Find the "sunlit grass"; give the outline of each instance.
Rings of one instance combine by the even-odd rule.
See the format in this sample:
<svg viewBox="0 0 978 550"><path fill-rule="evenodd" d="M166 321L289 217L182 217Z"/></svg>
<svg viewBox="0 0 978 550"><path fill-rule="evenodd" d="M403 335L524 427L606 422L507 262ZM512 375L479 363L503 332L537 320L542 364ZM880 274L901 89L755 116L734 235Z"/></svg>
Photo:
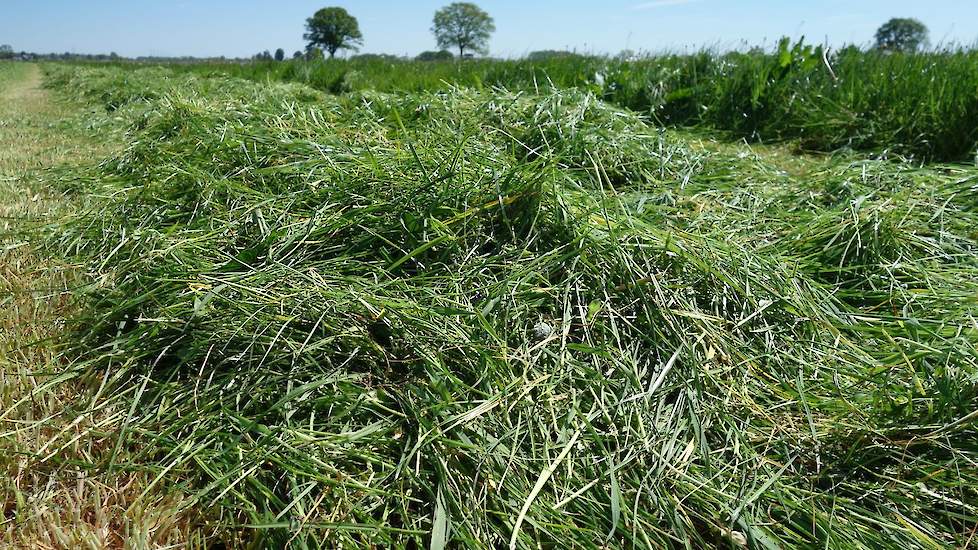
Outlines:
<svg viewBox="0 0 978 550"><path fill-rule="evenodd" d="M852 47L830 52L785 43L783 51L746 53L707 51L683 55L658 55L625 60L577 55L541 60L476 60L463 62L415 62L369 56L349 61L203 64L179 65L174 68L203 75L225 74L255 80L300 82L331 93L367 90L413 92L444 90L454 86L534 91L550 88L577 88L593 92L606 101L650 115L663 124L678 126L702 125L756 141L798 140L807 149L822 151L850 148L882 154L902 154L932 160L973 162L978 154L978 100L978 52L950 47L944 51L911 55L861 51Z"/></svg>
<svg viewBox="0 0 978 550"><path fill-rule="evenodd" d="M84 279L64 257L43 257L24 237L24 229L43 220L57 219L79 206L43 182L56 171L80 164L91 165L91 158L107 154L115 143L105 134L95 143L79 121L80 105L56 103L40 86L40 71L33 65L0 63L0 471L0 546L22 548L106 548L128 542L134 548L195 540L185 514L180 514L179 495L157 490L137 499L146 486L145 476L137 472L107 473L90 467L105 455L105 438L93 433L113 431L118 425L118 410L100 400L97 386L80 383L68 357L55 345L63 337L66 319L78 314L72 292Z"/></svg>
<svg viewBox="0 0 978 550"><path fill-rule="evenodd" d="M723 547L733 545L848 548L965 546L978 520L974 402L978 380L974 203L967 194L977 170L840 156L803 160L656 129L635 113L610 106L584 90L446 90L442 92L319 94L306 88L147 70L52 68L51 85L68 94L95 100L132 125L127 148L93 169L65 174L60 187L90 200L93 207L47 225L32 236L49 254L79 262L88 281L68 341L90 383L104 385L120 424L107 437L113 452L96 467L149 475L148 488L177 485L191 506L209 511L207 532L232 544L334 546L392 545L551 546Z"/></svg>

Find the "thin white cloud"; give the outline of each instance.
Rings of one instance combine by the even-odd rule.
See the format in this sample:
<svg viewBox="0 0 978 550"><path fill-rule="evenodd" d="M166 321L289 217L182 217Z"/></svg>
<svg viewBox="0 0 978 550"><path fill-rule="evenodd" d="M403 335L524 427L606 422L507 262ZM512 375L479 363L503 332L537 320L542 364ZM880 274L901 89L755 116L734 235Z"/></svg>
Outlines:
<svg viewBox="0 0 978 550"><path fill-rule="evenodd" d="M651 1L645 2L632 6L632 10L648 10L663 7L683 5L699 1L700 0L653 0Z"/></svg>

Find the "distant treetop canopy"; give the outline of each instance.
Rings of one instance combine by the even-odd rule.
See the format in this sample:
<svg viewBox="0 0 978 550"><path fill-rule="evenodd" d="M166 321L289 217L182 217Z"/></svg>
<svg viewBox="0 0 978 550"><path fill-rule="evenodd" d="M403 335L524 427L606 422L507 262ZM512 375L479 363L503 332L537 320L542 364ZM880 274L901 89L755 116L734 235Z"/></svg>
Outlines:
<svg viewBox="0 0 978 550"><path fill-rule="evenodd" d="M363 44L363 38L356 18L350 15L345 9L338 7L329 7L317 11L312 18L307 19L307 32L303 37L308 41L307 52L317 47L329 53L330 58L334 58L337 51L343 49L357 51L359 45Z"/></svg>
<svg viewBox="0 0 978 550"><path fill-rule="evenodd" d="M439 51L424 51L416 57L416 60L421 61L450 61L454 59L454 54L447 50L441 50Z"/></svg>
<svg viewBox="0 0 978 550"><path fill-rule="evenodd" d="M305 56L306 61L314 61L323 60L325 56L324 55L323 50L318 47L312 46L310 45L307 49Z"/></svg>
<svg viewBox="0 0 978 550"><path fill-rule="evenodd" d="M459 52L459 57L465 57L467 51L482 53L488 53L488 42L491 35L496 29L492 18L484 11L474 4L466 2L457 2L437 11L434 17L432 31L435 36L438 46L443 49L457 48Z"/></svg>
<svg viewBox="0 0 978 550"><path fill-rule="evenodd" d="M877 48L884 51L914 52L927 45L929 33L927 27L918 20L910 18L893 18L879 28L875 35Z"/></svg>
<svg viewBox="0 0 978 550"><path fill-rule="evenodd" d="M540 50L531 52L526 57L527 59L533 61L538 61L556 59L578 57L575 53L563 50Z"/></svg>

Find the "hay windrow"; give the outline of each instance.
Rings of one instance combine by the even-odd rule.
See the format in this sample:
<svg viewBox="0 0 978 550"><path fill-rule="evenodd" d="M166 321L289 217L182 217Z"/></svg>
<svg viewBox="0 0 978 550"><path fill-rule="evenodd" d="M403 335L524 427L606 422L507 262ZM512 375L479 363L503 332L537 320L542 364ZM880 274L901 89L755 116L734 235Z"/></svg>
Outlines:
<svg viewBox="0 0 978 550"><path fill-rule="evenodd" d="M452 539L463 545L503 545L526 509L517 540L521 546L725 546L734 531L755 546L910 547L927 540L954 545L975 522L975 427L959 421L972 411L978 382L974 301L960 301L975 285L973 215L952 191L964 179L925 172L901 184L899 164L880 164L878 178L850 179L851 163L802 180L745 155L706 150L581 91L514 93L499 90L322 96L299 86L263 85L150 70L60 68L51 77L51 86L89 98L132 120L128 149L65 186L96 195L97 207L48 228L44 239L52 253L70 253L86 266L91 281L71 344L91 374L106 374L116 398L133 405L119 443L158 467L161 479L181 479L203 507L216 503L223 535L280 544L295 536L310 545L425 544L436 518L448 517Z"/></svg>

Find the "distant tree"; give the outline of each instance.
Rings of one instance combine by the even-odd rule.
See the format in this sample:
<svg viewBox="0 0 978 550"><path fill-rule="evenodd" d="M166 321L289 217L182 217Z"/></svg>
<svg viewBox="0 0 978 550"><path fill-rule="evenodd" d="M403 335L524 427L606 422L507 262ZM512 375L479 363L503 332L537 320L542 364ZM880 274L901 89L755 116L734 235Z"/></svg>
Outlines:
<svg viewBox="0 0 978 550"><path fill-rule="evenodd" d="M345 9L338 7L329 7L317 11L312 18L307 19L307 33L303 36L309 43L307 50L314 47L319 48L329 53L330 58L334 58L336 52L343 49L357 51L359 45L363 44L363 38L356 18L350 15Z"/></svg>
<svg viewBox="0 0 978 550"><path fill-rule="evenodd" d="M295 51L292 57L292 59L299 59L303 58L303 54L304 55L302 51L296 50L298 51Z"/></svg>
<svg viewBox="0 0 978 550"><path fill-rule="evenodd" d="M306 52L304 56L307 61L323 60L325 57L323 52L321 48L315 47L309 47Z"/></svg>
<svg viewBox="0 0 978 550"><path fill-rule="evenodd" d="M374 62L382 62L391 63L400 61L401 59L394 55L388 54L381 54L370 53L366 54L354 55L350 57L351 61L355 60L359 61Z"/></svg>
<svg viewBox="0 0 978 550"><path fill-rule="evenodd" d="M285 57L285 53L284 49L280 48L278 48L275 53L274 56L275 61L280 61L278 62L284 61Z"/></svg>
<svg viewBox="0 0 978 550"><path fill-rule="evenodd" d="M424 51L416 57L417 61L431 62L432 61L450 61L454 59L454 54L447 50L442 50L438 51Z"/></svg>
<svg viewBox="0 0 978 550"><path fill-rule="evenodd" d="M893 18L879 28L875 34L877 48L884 51L915 52L927 44L929 33L927 27L918 20L910 18Z"/></svg>
<svg viewBox="0 0 978 550"><path fill-rule="evenodd" d="M0 45L0 59L10 59L14 57L14 53L13 48L9 45Z"/></svg>
<svg viewBox="0 0 978 550"><path fill-rule="evenodd" d="M474 4L465 2L457 2L437 11L434 17L432 31L440 48L445 49L454 47L459 49L459 57L465 58L467 49L475 52L484 53L488 52L488 42L491 35L496 29L492 18L484 11Z"/></svg>
<svg viewBox="0 0 978 550"><path fill-rule="evenodd" d="M555 59L575 57L577 55L569 51L557 50L540 50L538 51L534 51L527 54L527 60L534 61L541 61Z"/></svg>

